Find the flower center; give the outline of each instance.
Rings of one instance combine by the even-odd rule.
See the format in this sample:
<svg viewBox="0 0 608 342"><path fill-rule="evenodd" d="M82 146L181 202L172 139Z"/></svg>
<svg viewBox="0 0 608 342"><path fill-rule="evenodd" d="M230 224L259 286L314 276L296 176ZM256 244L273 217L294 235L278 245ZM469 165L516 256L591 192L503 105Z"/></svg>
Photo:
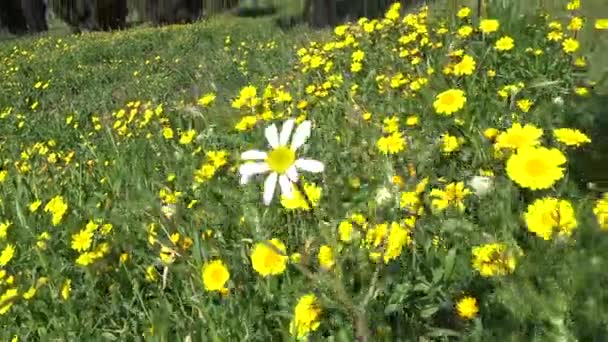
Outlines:
<svg viewBox="0 0 608 342"><path fill-rule="evenodd" d="M526 172L529 176L535 177L539 177L545 175L547 167L547 165L545 161L541 159L536 158L532 159L531 159L526 162L524 168Z"/></svg>
<svg viewBox="0 0 608 342"><path fill-rule="evenodd" d="M279 173L283 173L289 169L295 161L295 152L290 148L286 146L280 146L269 152L266 161L272 171Z"/></svg>
<svg viewBox="0 0 608 342"><path fill-rule="evenodd" d="M451 93L447 93L442 96L441 102L445 105L449 106L454 104L456 99L454 95Z"/></svg>

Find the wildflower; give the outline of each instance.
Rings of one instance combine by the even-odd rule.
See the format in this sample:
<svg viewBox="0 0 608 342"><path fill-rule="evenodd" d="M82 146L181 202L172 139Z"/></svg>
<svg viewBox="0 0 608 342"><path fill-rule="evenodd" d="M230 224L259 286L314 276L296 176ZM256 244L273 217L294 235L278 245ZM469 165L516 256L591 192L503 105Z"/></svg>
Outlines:
<svg viewBox="0 0 608 342"><path fill-rule="evenodd" d="M254 270L264 277L271 275L278 275L284 273L288 259L285 246L279 239L272 239L264 243L257 243L254 247L251 254L252 265Z"/></svg>
<svg viewBox="0 0 608 342"><path fill-rule="evenodd" d="M511 127L497 136L496 143L496 148L507 148L516 150L525 147L535 146L541 143L539 140L543 133L542 129L541 129L529 124L523 126L518 123L514 123Z"/></svg>
<svg viewBox="0 0 608 342"><path fill-rule="evenodd" d="M567 160L562 152L554 148L550 149L542 147L526 147L520 149L507 160L506 169L509 178L522 187L534 190L546 189L550 187L564 176L564 169L562 166Z"/></svg>
<svg viewBox="0 0 608 342"><path fill-rule="evenodd" d="M466 102L466 98L465 94L462 90L456 89L450 89L437 95L433 105L435 109L436 113L441 114L450 115L459 110L463 108Z"/></svg>
<svg viewBox="0 0 608 342"><path fill-rule="evenodd" d="M550 197L544 197L536 200L528 206L527 210L524 216L528 230L545 240L550 240L555 233L564 236L570 236L577 226L577 222L574 211L570 202Z"/></svg>
<svg viewBox="0 0 608 342"><path fill-rule="evenodd" d="M578 41L569 37L562 42L562 48L564 52L569 54L574 52L578 50L580 45Z"/></svg>
<svg viewBox="0 0 608 342"><path fill-rule="evenodd" d="M476 66L476 62L472 57L468 55L464 55L459 63L455 64L453 67L453 72L455 76L471 75L475 70Z"/></svg>
<svg viewBox="0 0 608 342"><path fill-rule="evenodd" d="M473 27L469 25L465 25L461 27L460 27L457 32L458 36L462 38L466 38L470 36L471 35L473 31Z"/></svg>
<svg viewBox="0 0 608 342"><path fill-rule="evenodd" d="M7 244L4 249L0 252L0 266L6 266L13 258L15 254L15 249L13 245L11 244Z"/></svg>
<svg viewBox="0 0 608 342"><path fill-rule="evenodd" d="M353 232L353 224L349 221L343 220L345 221L341 221L338 227L339 240L343 242L349 242L352 240Z"/></svg>
<svg viewBox="0 0 608 342"><path fill-rule="evenodd" d="M583 19L579 17L572 17L568 26L567 25L568 30L574 31L574 32L578 31L582 28L583 24Z"/></svg>
<svg viewBox="0 0 608 342"><path fill-rule="evenodd" d="M582 144L590 143L591 141L588 136L576 129L566 128L560 128L558 129L554 129L553 133L555 137L559 142L564 144L568 146L579 146Z"/></svg>
<svg viewBox="0 0 608 342"><path fill-rule="evenodd" d="M335 262L333 254L333 251L331 247L327 245L322 245L319 250L318 257L318 259L320 266L326 270L329 270L334 266Z"/></svg>
<svg viewBox="0 0 608 342"><path fill-rule="evenodd" d="M499 134L499 130L495 128L487 128L483 133L484 137L488 139L489 140L494 140L495 137Z"/></svg>
<svg viewBox="0 0 608 342"><path fill-rule="evenodd" d="M291 196L283 195L281 197L281 202L282 206L288 209L297 209L310 210L309 201L313 207L317 206L321 196L321 188L314 184L306 183L303 186L306 198L294 187Z"/></svg>
<svg viewBox="0 0 608 342"><path fill-rule="evenodd" d="M514 48L514 41L511 37L507 36L504 36L499 39L496 42L495 46L496 50L501 51L508 51Z"/></svg>
<svg viewBox="0 0 608 342"><path fill-rule="evenodd" d="M400 132L395 132L389 135L381 137L377 142L377 145L380 151L385 154L395 154L404 150L406 146L406 142L405 139Z"/></svg>
<svg viewBox="0 0 608 342"><path fill-rule="evenodd" d="M516 259L507 248L507 246L501 243L492 243L478 246L477 246L472 249L472 266L479 272L481 276L486 277L506 275L512 273L516 266Z"/></svg>
<svg viewBox="0 0 608 342"><path fill-rule="evenodd" d="M315 173L323 172L324 168L324 164L320 161L309 159L296 159L296 150L303 145L310 135L311 127L311 121L305 121L297 127L290 145L288 145L295 121L291 119L286 121L283 125L280 136L277 127L273 124L265 129L265 135L272 149L269 153L257 150L250 150L242 153L241 158L244 160L258 160L258 162L247 163L241 166L239 170L241 177L241 184L246 184L253 175L269 172L271 172L265 181L263 199L265 205L269 205L273 198L277 181L280 186L282 194L290 195L293 189L292 182L296 182L298 178L297 169ZM259 160L265 160L260 163Z"/></svg>
<svg viewBox="0 0 608 342"><path fill-rule="evenodd" d="M221 260L215 260L204 264L202 271L202 278L204 286L207 291L219 291L224 289L226 282L230 279L230 274L228 270L224 264Z"/></svg>
<svg viewBox="0 0 608 342"><path fill-rule="evenodd" d="M97 257L96 253L92 252L86 252L81 254L80 254L78 258L75 260L76 264L83 266L87 266L93 263Z"/></svg>
<svg viewBox="0 0 608 342"><path fill-rule="evenodd" d="M183 132L180 135L179 143L185 145L191 144L196 134L196 131L194 130L187 130L189 131Z"/></svg>
<svg viewBox="0 0 608 342"><path fill-rule="evenodd" d="M158 273L156 269L153 265L149 265L146 269L146 278L145 276L146 281L151 282L155 282L157 279L158 281Z"/></svg>
<svg viewBox="0 0 608 342"><path fill-rule="evenodd" d="M479 28L480 29L482 33L487 34L497 31L499 27L499 21L494 19L484 19L480 21Z"/></svg>
<svg viewBox="0 0 608 342"><path fill-rule="evenodd" d="M240 92L239 97L234 100L231 107L239 109L246 106L252 108L258 105L260 100L257 96L257 91L255 87L251 86L247 86L242 88Z"/></svg>
<svg viewBox="0 0 608 342"><path fill-rule="evenodd" d="M50 212L52 215L52 222L53 226L57 226L62 219L68 208L67 204L62 196L55 196L47 203L44 209L45 212Z"/></svg>
<svg viewBox="0 0 608 342"><path fill-rule="evenodd" d="M533 103L531 100L527 99L521 99L516 102L517 107L523 112L526 113L528 113Z"/></svg>
<svg viewBox="0 0 608 342"><path fill-rule="evenodd" d="M472 192L466 188L463 182L459 182L457 183L450 183L445 186L445 190L437 189L431 189L430 195L433 199L431 203L433 207L437 210L441 211L445 209L450 206L455 206L459 211L464 211L465 207L464 202L465 197L469 195Z"/></svg>
<svg viewBox="0 0 608 342"><path fill-rule="evenodd" d="M595 214L598 224L602 230L608 230L608 193L604 193L603 197L597 200L593 209L593 213Z"/></svg>
<svg viewBox="0 0 608 342"><path fill-rule="evenodd" d="M605 19L596 19L594 26L595 29L600 30L608 30L608 18L603 18Z"/></svg>
<svg viewBox="0 0 608 342"><path fill-rule="evenodd" d="M215 100L216 96L214 93L207 93L198 100L198 104L204 107L206 107L210 105Z"/></svg>
<svg viewBox="0 0 608 342"><path fill-rule="evenodd" d="M317 302L315 295L311 294L307 294L300 298L294 310L294 316L290 324L289 330L292 335L299 339L306 337L309 333L317 330L320 325L319 320L322 312Z"/></svg>
<svg viewBox="0 0 608 342"><path fill-rule="evenodd" d="M459 149L460 145L459 139L456 137L446 133L442 135L442 152L447 155Z"/></svg>
<svg viewBox="0 0 608 342"><path fill-rule="evenodd" d="M475 318L477 315L479 310L476 297L467 296L462 298L457 302L456 307L457 314L460 318L469 320Z"/></svg>
<svg viewBox="0 0 608 342"><path fill-rule="evenodd" d="M395 259L400 256L405 246L411 243L410 231L406 228L396 222L392 222L390 226L383 258L385 263Z"/></svg>
<svg viewBox="0 0 608 342"><path fill-rule="evenodd" d="M66 279L63 284L61 290L61 296L64 301L69 299L71 291L71 283L72 283L71 279Z"/></svg>
<svg viewBox="0 0 608 342"><path fill-rule="evenodd" d="M8 228L13 224L9 221L5 221L1 223L0 224L0 240L2 240L6 238L7 236Z"/></svg>
<svg viewBox="0 0 608 342"><path fill-rule="evenodd" d="M83 230L78 233L72 235L72 241L71 245L72 249L77 251L82 252L89 250L92 244L93 232L87 230Z"/></svg>
<svg viewBox="0 0 608 342"><path fill-rule="evenodd" d="M0 315L4 315L5 314L9 311L13 304L14 299L18 296L18 290L15 288L8 288L0 297L0 304L3 306L0 306Z"/></svg>
<svg viewBox="0 0 608 342"><path fill-rule="evenodd" d="M470 14L471 13L471 9L468 7L462 7L457 13L457 17L463 19L463 18L467 18Z"/></svg>

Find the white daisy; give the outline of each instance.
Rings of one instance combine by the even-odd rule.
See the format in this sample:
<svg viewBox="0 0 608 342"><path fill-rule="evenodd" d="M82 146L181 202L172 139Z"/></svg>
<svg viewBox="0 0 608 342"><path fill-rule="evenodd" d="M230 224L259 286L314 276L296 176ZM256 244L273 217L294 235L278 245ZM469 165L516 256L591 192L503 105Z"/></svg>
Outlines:
<svg viewBox="0 0 608 342"><path fill-rule="evenodd" d="M268 126L265 130L265 136L270 146L271 150L267 152L256 150L249 150L241 154L241 159L256 162L249 162L244 164L238 169L241 176L241 184L246 184L253 175L271 172L265 180L263 199L265 205L269 205L273 198L277 182L279 183L282 195L291 196L292 190L292 183L297 182L298 176L298 169L310 172L317 173L324 171L324 164L320 161L309 159L296 159L296 150L303 145L309 137L311 132L311 121L304 121L297 127L289 145L290 137L294 127L295 120L291 119L284 122L280 134L275 124Z"/></svg>

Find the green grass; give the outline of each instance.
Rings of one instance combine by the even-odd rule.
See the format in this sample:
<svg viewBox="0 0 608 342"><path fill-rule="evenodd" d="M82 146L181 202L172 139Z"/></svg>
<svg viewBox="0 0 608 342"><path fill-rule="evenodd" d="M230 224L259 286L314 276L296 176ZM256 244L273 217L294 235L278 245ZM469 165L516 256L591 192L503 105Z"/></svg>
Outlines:
<svg viewBox="0 0 608 342"><path fill-rule="evenodd" d="M335 46L344 38L303 28L284 33L274 27L272 19L239 19L222 15L193 25L67 36L61 27L46 36L0 42L0 178L1 202L0 234L0 340L94 340L231 341L294 340L289 329L299 297L313 292L322 314L310 340L344 341L449 340L605 340L608 335L605 291L608 236L602 225L598 194L583 187L573 161L575 156L594 153L595 143L570 148L555 140L552 129L575 126L599 141L603 133L591 134L594 113L585 111L604 86L586 87L587 79L601 79L601 56L589 59L589 68L574 67L573 58L590 53L599 54L597 46L606 43L606 31L591 31L574 56L563 53L560 43L546 42L547 22L533 15L514 19L511 10L496 5L488 15L501 21L499 32L460 39L455 33L464 20L431 12L428 26L434 49L420 42L420 33L412 43L398 42L420 26L395 24L367 33L355 24L346 29L359 46ZM325 163L323 173L300 172L302 184L318 186L322 195L312 210L284 208L277 194L269 207L262 204L263 177L239 184L240 153L250 149L268 150L263 128L291 117L313 122L311 137L296 153ZM512 152L505 148L499 154L484 133L490 127L504 133L516 121L543 129L540 145L561 150L568 158L564 171L547 189L533 190L520 187L506 166ZM577 224L571 235L555 233L546 241L534 234L523 218L531 203L548 196L570 201ZM281 239L291 260L282 273L264 278L255 270L250 256L256 245L273 238ZM452 200L447 210L439 210L435 194L449 183L463 182L473 192L472 179L483 171L493 173L490 193L465 195L462 212ZM472 250L481 245L501 243L507 250L496 259L516 258L516 265L501 276L483 277L472 262ZM225 294L206 290L200 273L205 263L220 258L230 271ZM439 115L433 107L437 95L451 87L466 92L467 104L451 115ZM445 75L444 68L460 60L448 54L458 49L476 59L476 69L468 76ZM76 249L73 239L83 232L95 232L88 251L98 251L95 261L86 267L76 262L85 251ZM389 155L381 150L383 138L394 137L395 124L405 138L408 147ZM245 86L256 87L258 106L233 106L233 102ZM467 320L454 307L465 295L476 298L479 311ZM503 34L515 38L515 48L509 52L496 52L494 42ZM53 224L51 202L57 195L62 197L68 208ZM548 214L546 221L560 219L559 232L569 227L564 209ZM522 82L525 86L505 100L496 94L506 86ZM333 250L335 264L326 270L319 260L319 251ZM212 167L212 152L226 152L226 164ZM353 68L353 52L364 52L361 72ZM352 241L344 241L339 232L353 222ZM454 152L446 152L445 134L459 142ZM534 103L526 114L516 103L526 98ZM217 96L209 106L197 102L205 93ZM250 128L237 130L244 117L254 120ZM430 181L419 193L412 193L424 177ZM395 258L385 263L373 261L391 252ZM438 36L439 20L450 32ZM589 96L575 95L582 87L590 92ZM98 228L86 230L91 220L98 222ZM14 246L14 256L8 259L7 246ZM405 124L417 115L418 125ZM398 56L405 45L409 55ZM358 212L365 222L352 218ZM409 238L398 240L399 231Z"/></svg>

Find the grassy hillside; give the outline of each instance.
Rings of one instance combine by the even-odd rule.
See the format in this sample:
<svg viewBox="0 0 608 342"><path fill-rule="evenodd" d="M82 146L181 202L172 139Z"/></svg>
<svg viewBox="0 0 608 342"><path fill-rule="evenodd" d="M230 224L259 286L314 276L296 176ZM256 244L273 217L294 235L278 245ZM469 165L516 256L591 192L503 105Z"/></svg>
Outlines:
<svg viewBox="0 0 608 342"><path fill-rule="evenodd" d="M222 17L192 25L68 36L59 34L0 43L0 296L0 340L70 340L251 341L305 339L335 341L457 340L605 340L608 300L603 288L608 251L608 197L586 187L577 170L575 157L604 153L596 145L606 137L594 107L605 88L601 49L608 42L607 31L586 16L580 28L576 6L547 18L534 13L513 17L511 8L494 1L486 10L483 23L459 3L451 12L423 10L402 16L395 7L382 20L364 20L326 32L311 32L302 27L283 34L269 20ZM274 176L253 175L256 170L279 173L279 186Z"/></svg>

